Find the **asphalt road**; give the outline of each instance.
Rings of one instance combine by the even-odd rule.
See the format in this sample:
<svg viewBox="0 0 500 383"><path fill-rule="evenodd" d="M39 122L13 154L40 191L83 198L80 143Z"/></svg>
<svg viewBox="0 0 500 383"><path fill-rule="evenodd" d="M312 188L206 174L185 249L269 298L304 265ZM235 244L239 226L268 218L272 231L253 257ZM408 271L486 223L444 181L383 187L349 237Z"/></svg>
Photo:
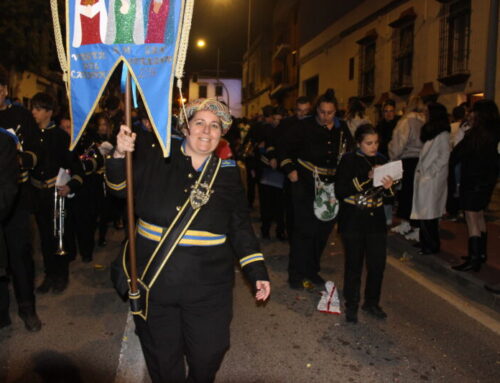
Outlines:
<svg viewBox="0 0 500 383"><path fill-rule="evenodd" d="M346 324L343 316L320 313L316 309L320 292L298 292L289 289L286 283L287 244L268 240L263 244L273 284L272 298L265 306L255 304L249 290L239 274L236 279L234 314L231 344L216 381L245 383L262 382L500 382L500 318L497 312L459 296L451 284L413 269L410 263L399 261L399 257L392 258L386 269L382 305L390 317L381 321L368 317L361 312L358 325ZM145 374L131 327L126 328L128 307L117 298L110 286L108 264L116 254L121 233L114 232L113 239L106 249L97 253L96 262L102 269L76 261L72 263L72 279L69 289L60 296L51 295L39 297L38 309L44 325L40 333L28 334L12 308L13 326L0 331L0 382L148 382L136 377ZM328 247L323 260L323 276L342 286L343 261L341 252L337 245ZM114 379L118 367L119 379Z"/></svg>

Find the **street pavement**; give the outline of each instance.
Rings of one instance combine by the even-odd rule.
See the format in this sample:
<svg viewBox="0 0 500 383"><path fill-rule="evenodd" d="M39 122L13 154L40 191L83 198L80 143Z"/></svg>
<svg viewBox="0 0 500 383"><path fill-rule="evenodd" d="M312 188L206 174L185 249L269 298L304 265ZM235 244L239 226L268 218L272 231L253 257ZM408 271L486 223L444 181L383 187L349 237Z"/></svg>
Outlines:
<svg viewBox="0 0 500 383"><path fill-rule="evenodd" d="M17 308L14 297L11 293L11 318L13 323L10 327L0 330L0 382L32 383L45 382L112 382L118 365L118 357L121 346L124 327L126 323L128 306L118 298L111 285L108 266L118 251L123 232L110 230L109 243L105 249L96 248L95 263L85 264L78 259L70 264L70 283L68 289L60 295L51 293L37 296L37 310L44 327L37 333L30 333L25 330L24 325L17 315ZM37 285L41 283L43 271L40 251L37 249L35 258L37 269Z"/></svg>
<svg viewBox="0 0 500 383"><path fill-rule="evenodd" d="M451 270L450 263L439 257L420 257L409 243L398 235L389 235L390 246L381 304L389 315L386 321L375 320L361 312L358 325L346 324L343 315L324 314L315 309L320 297L318 289L312 292L290 290L286 282L288 243L271 240L261 241L272 280L272 297L266 305L256 304L241 274L237 273L234 294L235 299L230 346L215 382L267 383L295 382L500 382L500 303L497 297L485 291L480 273L458 273ZM72 263L72 279L68 291L58 296L50 294L38 298L38 310L44 324L41 333L27 333L12 307L11 313L14 324L8 329L0 330L0 382L149 382L132 324L127 314L128 307L114 293L109 282L109 263L116 256L123 233L111 229L108 247L98 250L95 264L86 265L77 260ZM342 288L343 256L340 242L334 232L323 258L322 275ZM465 242L466 238L446 227L450 243Z"/></svg>

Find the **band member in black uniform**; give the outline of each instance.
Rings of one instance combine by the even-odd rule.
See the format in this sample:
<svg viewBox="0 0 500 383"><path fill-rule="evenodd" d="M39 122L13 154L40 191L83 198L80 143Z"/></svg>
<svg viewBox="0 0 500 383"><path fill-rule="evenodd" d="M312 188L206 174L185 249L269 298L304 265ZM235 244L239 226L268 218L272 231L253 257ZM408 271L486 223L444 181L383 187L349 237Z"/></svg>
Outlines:
<svg viewBox="0 0 500 383"><path fill-rule="evenodd" d="M277 127L282 118L286 115L286 110L278 107L272 110L269 121L263 125L263 141L258 145L259 152L260 166L259 193L261 220L262 221L261 232L263 238L270 238L270 230L272 222L276 222L276 237L280 240L286 240L284 213L284 195L283 191L284 183L284 177L282 172L278 168L278 163L276 151L277 142L280 138L278 135Z"/></svg>
<svg viewBox="0 0 500 383"><path fill-rule="evenodd" d="M372 125L366 124L358 127L355 133L355 139L358 145L358 149L343 156L337 171L335 189L337 198L341 201L339 216L339 229L345 250L344 293L346 312L346 320L353 323L357 323L357 314L360 297L361 276L364 262L366 261L367 274L363 310L376 318L383 319L387 316L379 305L383 275L386 261L386 235L385 215L383 205L383 196L393 196L392 188L393 180L389 177L383 179L383 186L373 189L373 168L388 161L382 155L378 154L378 134Z"/></svg>
<svg viewBox="0 0 500 383"><path fill-rule="evenodd" d="M39 128L40 159L32 172L31 181L36 190L36 209L35 216L40 236L45 272L45 278L41 285L35 290L39 293L46 293L51 290L57 293L64 291L67 287L69 275L68 270L68 257L57 255L57 243L54 233L54 214L55 184L60 168L69 170L71 174L71 179L66 185L58 186L57 193L63 197L76 193L83 183L83 170L80 162L73 153L69 151L70 137L61 129L57 128L51 117L55 107L55 101L50 95L43 93L37 93L32 100L32 113Z"/></svg>
<svg viewBox="0 0 500 383"><path fill-rule="evenodd" d="M278 159L280 157L282 142L288 131L290 129L301 120L309 116L311 111L311 102L307 97L302 96L297 98L294 111L294 115L286 118L282 119L276 129L276 137L278 137L275 144L276 146L276 155ZM290 180L286 176L284 183L285 226L290 244L293 231L294 220L293 211L292 186Z"/></svg>
<svg viewBox="0 0 500 383"><path fill-rule="evenodd" d="M117 201L117 197L107 192L104 182L104 165L101 170L97 171L101 179L101 187L102 191L99 195L98 209L99 213L99 221L98 230L99 234L98 245L102 247L106 246L106 236L109 222L113 222L116 218L117 212L116 206L122 206L122 200ZM99 151L104 158L108 157L116 144L116 140L112 133L112 125L105 112L96 116L97 134L97 143Z"/></svg>
<svg viewBox="0 0 500 383"><path fill-rule="evenodd" d="M8 279L2 270L6 269L8 258L6 245L4 239L4 234L3 225L6 218L11 211L18 188L18 181L19 169L17 156L16 139L9 133L0 127L0 329L9 326L11 322L9 314L9 302ZM5 93L1 88L0 93Z"/></svg>
<svg viewBox="0 0 500 383"><path fill-rule="evenodd" d="M258 145L264 141L263 130L264 121L256 119L250 122L250 128L244 139L239 156L244 162L246 170L247 197L249 206L253 207L255 196L255 189L260 176L259 171L259 160ZM262 109L267 113L266 107Z"/></svg>
<svg viewBox="0 0 500 383"><path fill-rule="evenodd" d="M29 111L21 106L9 104L6 99L7 95L7 85L8 79L7 72L2 68L0 72L0 127L9 131L17 141L17 154L19 166L18 192L14 201L14 205L3 223L8 259L8 265L12 278L15 295L18 305L18 312L25 325L26 329L30 331L39 331L42 324L37 315L34 291L34 266L31 240L30 217L34 209L34 189L29 180L31 170L37 163L39 159L39 145L38 130L34 120Z"/></svg>
<svg viewBox="0 0 500 383"><path fill-rule="evenodd" d="M244 273L255 288L257 300L266 300L270 293L270 285L262 253L251 226L247 204L237 166L233 160L220 160L212 154L232 122L227 107L214 99L199 99L187 105L187 123L181 118L181 127L186 139L172 141L170 158L164 158L158 145L152 147L151 137L140 130L130 136L130 128L122 126L113 160L106 161L107 184L115 191L125 193L124 152L134 150L134 175L135 209L137 217L137 252L139 276L147 275L150 261L161 237L167 228L182 226L180 242L173 243L171 255L150 286L147 316L135 316L136 329L139 336L152 382L186 382L184 355L189 367L188 382L212 382L229 346L229 330L232 313L232 294L234 274L234 256L238 259ZM174 218L193 208L197 212L190 223L179 223Z"/></svg>
<svg viewBox="0 0 500 383"><path fill-rule="evenodd" d="M95 244L95 232L97 227L98 209L98 202L103 199L103 181L102 176L104 163L104 159L99 150L98 145L98 138L95 130L93 126L89 126L83 133L74 150L80 161L84 171L83 183L82 186L73 198L68 199L66 202L67 209L65 231L65 244L70 258L75 259L77 252L77 248L83 262L88 263L92 261ZM60 123L60 127L64 130L63 126L70 122L69 117L63 117Z"/></svg>
<svg viewBox="0 0 500 383"><path fill-rule="evenodd" d="M353 143L351 135L345 123L335 117L337 103L333 90L330 89L318 99L315 110L315 115L301 120L289 130L283 140L280 157L280 165L287 175L292 184L292 192L294 215L294 227L290 250L289 269L289 283L291 288L312 288L314 283L323 284L325 280L319 275L320 267L320 259L334 225L334 218L324 221L317 218L314 211L313 206L315 199L315 182L314 173L317 172L321 182L328 185L334 182L337 164L343 152L349 150Z"/></svg>

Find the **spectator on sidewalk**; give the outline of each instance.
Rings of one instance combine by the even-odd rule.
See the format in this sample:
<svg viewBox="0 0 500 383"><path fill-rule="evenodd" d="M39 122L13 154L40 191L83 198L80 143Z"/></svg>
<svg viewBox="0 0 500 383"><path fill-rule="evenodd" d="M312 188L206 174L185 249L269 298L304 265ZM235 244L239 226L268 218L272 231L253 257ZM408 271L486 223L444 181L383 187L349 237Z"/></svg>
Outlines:
<svg viewBox="0 0 500 383"><path fill-rule="evenodd" d="M421 249L419 253L423 255L438 253L440 249L439 226L439 218L444 215L446 206L448 166L450 153L449 138L450 126L446 108L440 103L429 103L425 110L426 122L422 127L420 137L423 145L415 173L411 219L418 220L420 228L419 237Z"/></svg>
<svg viewBox="0 0 500 383"><path fill-rule="evenodd" d="M459 177L459 165L453 166L450 165L448 177L448 188L446 210L450 219L457 220L459 213L458 189L460 180ZM461 104L453 109L452 115L453 121L450 126L451 130L450 135L450 146L452 150L460 140L463 139L464 132L469 128L469 124L468 124L465 105Z"/></svg>
<svg viewBox="0 0 500 383"><path fill-rule="evenodd" d="M469 253L465 262L452 268L459 271L480 270L482 263L487 262L487 230L484 216L484 212L490 201L498 176L498 145L500 137L500 118L498 108L494 101L485 99L475 102L470 117L471 129L466 132L464 138L453 150L451 156L452 164L461 164L459 197L460 207L464 210L469 236Z"/></svg>
<svg viewBox="0 0 500 383"><path fill-rule="evenodd" d="M350 97L348 103L347 114L346 112L345 120L347 124L353 138L358 127L364 124L371 124L370 120L365 116L365 106L361 100L357 97Z"/></svg>
<svg viewBox="0 0 500 383"><path fill-rule="evenodd" d="M415 96L410 99L406 109L405 114L399 121L393 133L388 149L391 161L402 160L403 168L403 176L401 184L401 189L398 195L398 205L397 216L401 219L401 223L390 230L403 235L407 234L406 239L419 240L419 232L418 223L410 220L413 196L414 176L422 144L420 137L421 128L425 121L423 113L424 109L424 103L420 97Z"/></svg>
<svg viewBox="0 0 500 383"><path fill-rule="evenodd" d="M379 152L388 159L389 158L388 145L392 138L394 130L400 118L401 117L396 115L395 100L389 99L382 104L382 117L376 127L379 138ZM389 198L384 206L386 217L386 222L387 226L392 226L393 208L393 200Z"/></svg>
<svg viewBox="0 0 500 383"><path fill-rule="evenodd" d="M383 276L386 260L386 243L387 237L383 204L383 196L388 195L393 196L392 188L393 181L389 178L383 180L383 188L376 190L373 186L373 168L382 165L387 161L382 155L378 154L378 135L372 125L366 124L359 127L355 134L355 139L358 149L343 156L338 168L336 182L336 196L341 202L339 216L339 228L345 251L344 293L347 322L356 323L358 307L360 300L361 277L364 263L366 262L367 273L363 308L368 314L383 320L387 315L379 305ZM367 198L365 192L369 192L372 195Z"/></svg>

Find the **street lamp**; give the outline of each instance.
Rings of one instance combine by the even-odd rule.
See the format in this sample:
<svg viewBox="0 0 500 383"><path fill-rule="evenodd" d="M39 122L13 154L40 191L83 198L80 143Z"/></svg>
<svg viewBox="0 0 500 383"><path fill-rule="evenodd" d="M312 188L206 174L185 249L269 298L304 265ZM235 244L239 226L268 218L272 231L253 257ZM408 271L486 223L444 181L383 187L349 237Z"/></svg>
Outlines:
<svg viewBox="0 0 500 383"><path fill-rule="evenodd" d="M198 39L196 43L197 47L200 48L205 48L206 45L206 41L203 39Z"/></svg>

